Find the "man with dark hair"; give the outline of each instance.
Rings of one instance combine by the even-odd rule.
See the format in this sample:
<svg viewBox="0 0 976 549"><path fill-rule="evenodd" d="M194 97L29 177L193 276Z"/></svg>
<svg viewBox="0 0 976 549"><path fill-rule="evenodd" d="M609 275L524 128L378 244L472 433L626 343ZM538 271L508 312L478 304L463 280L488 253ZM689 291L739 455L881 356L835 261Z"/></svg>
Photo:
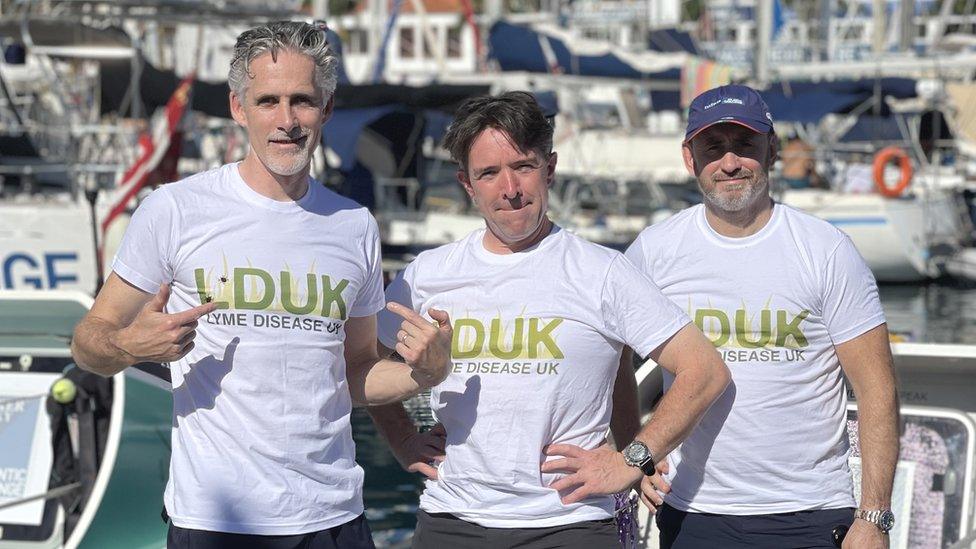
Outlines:
<svg viewBox="0 0 976 549"><path fill-rule="evenodd" d="M625 253L672 301L686 308L729 365L733 382L685 441L666 459L670 489L658 514L662 547L676 549L834 547L835 539L847 531L844 548L885 547L893 520L890 499L898 448L897 396L886 326L875 280L848 236L825 221L770 200L768 174L777 154L772 118L762 97L750 87L731 85L707 91L692 101L682 153L687 170L698 179L704 202L645 230ZM857 397L862 471L860 508L855 511L848 457L845 375ZM643 497L655 504L662 502L649 477L643 481ZM666 396L673 388L671 375L665 372ZM621 392L634 392L619 384Z"/></svg>
<svg viewBox="0 0 976 549"><path fill-rule="evenodd" d="M443 311L428 310L438 327L404 307L393 306L412 338L397 348L408 364L378 359L375 315L383 306L380 254L376 223L365 208L328 190L309 177L309 162L331 110L336 81L336 61L321 30L301 22L280 22L245 31L238 39L229 77L231 115L247 131L250 147L245 159L157 189L137 209L113 264L113 271L88 314L77 327L71 346L79 366L108 377L142 361L169 362L173 387L172 454L164 504L170 519L168 547L215 548L219 547L356 549L373 547L362 504L363 470L357 465L349 420L352 404L382 404L401 399L440 382L448 373L451 326Z"/></svg>
<svg viewBox="0 0 976 549"><path fill-rule="evenodd" d="M699 330L619 253L588 242L554 225L547 215L548 190L553 180L558 155L551 150L553 129L530 93L510 92L499 96L473 99L461 105L444 141L459 165L457 176L487 225L454 243L421 253L387 288L387 299L422 314L433 307L448 311L456 321L452 344L453 367L447 380L432 392L430 406L446 432L446 456L439 456L437 439L418 434L400 405L370 411L403 464L430 477L420 501L414 548L607 548L619 543L610 494L630 488L688 433L729 380L727 370ZM674 388L652 419L621 454L606 445L611 412L611 392L621 350L627 344L652 357L676 376ZM382 353L397 351L414 336L389 315L379 315L379 337Z"/></svg>

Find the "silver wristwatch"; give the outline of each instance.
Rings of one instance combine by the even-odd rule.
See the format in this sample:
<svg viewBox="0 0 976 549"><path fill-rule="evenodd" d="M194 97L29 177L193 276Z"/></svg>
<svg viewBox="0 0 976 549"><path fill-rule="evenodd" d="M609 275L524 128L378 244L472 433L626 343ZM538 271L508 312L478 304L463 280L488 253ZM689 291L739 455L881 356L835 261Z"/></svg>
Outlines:
<svg viewBox="0 0 976 549"><path fill-rule="evenodd" d="M655 474L654 460L647 446L642 442L635 440L624 448L622 452L625 462L630 466L636 467L642 471L645 475L651 476Z"/></svg>
<svg viewBox="0 0 976 549"><path fill-rule="evenodd" d="M861 519L871 523L878 527L883 533L887 534L893 527L895 523L895 517L892 511L888 509L869 510L857 509L854 515L856 519Z"/></svg>

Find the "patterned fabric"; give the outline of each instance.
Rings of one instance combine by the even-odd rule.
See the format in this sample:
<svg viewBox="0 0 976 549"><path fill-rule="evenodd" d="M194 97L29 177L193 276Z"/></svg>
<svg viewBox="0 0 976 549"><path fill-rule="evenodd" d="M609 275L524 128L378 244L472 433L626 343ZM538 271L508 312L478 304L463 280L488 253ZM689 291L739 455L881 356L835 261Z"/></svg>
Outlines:
<svg viewBox="0 0 976 549"><path fill-rule="evenodd" d="M936 479L945 475L949 467L949 453L944 440L934 429L906 421L900 441L899 460L915 463L915 472L911 505L911 514L909 518L908 545L914 549L938 549L942 547L945 506L945 495L941 485L936 483ZM860 457L860 453L857 420L848 420L848 432L852 457Z"/></svg>

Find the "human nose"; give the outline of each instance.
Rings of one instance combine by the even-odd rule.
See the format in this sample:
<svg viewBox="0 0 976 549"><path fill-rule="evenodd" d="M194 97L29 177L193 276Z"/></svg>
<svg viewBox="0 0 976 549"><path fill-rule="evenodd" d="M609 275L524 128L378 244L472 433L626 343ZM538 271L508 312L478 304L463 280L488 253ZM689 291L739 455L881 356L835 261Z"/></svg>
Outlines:
<svg viewBox="0 0 976 549"><path fill-rule="evenodd" d="M275 114L275 123L278 128L286 131L290 130L297 125L297 116L289 101L281 101L278 105Z"/></svg>
<svg viewBox="0 0 976 549"><path fill-rule="evenodd" d="M741 158L732 151L728 151L720 160L720 167L724 172L733 173L739 170L741 166Z"/></svg>
<svg viewBox="0 0 976 549"><path fill-rule="evenodd" d="M502 176L503 178L501 183L502 185L503 195L505 199L513 199L520 194L520 185L517 176L510 170L504 170Z"/></svg>

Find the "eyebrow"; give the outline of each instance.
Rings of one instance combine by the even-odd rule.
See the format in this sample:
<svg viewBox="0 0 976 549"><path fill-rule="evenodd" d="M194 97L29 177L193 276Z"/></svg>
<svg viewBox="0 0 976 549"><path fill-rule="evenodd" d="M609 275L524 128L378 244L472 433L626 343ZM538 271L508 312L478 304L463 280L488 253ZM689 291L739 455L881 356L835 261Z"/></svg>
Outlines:
<svg viewBox="0 0 976 549"><path fill-rule="evenodd" d="M474 177L478 177L482 175L486 172L499 167L496 163L492 165L484 166L476 168L474 167L471 168L471 171Z"/></svg>
<svg viewBox="0 0 976 549"><path fill-rule="evenodd" d="M516 165L526 163L532 164L534 165L543 163L543 160L538 157L538 155L527 155L516 159L507 165ZM497 164L493 164L477 168L471 167L472 173L476 176L480 175L484 172L492 169L496 169L500 166Z"/></svg>
<svg viewBox="0 0 976 549"><path fill-rule="evenodd" d="M287 97L293 100L300 99L315 102L316 98L314 93L298 92L290 94L280 95L272 93L265 93L254 96L254 101L257 103L270 99L277 100L283 97Z"/></svg>

